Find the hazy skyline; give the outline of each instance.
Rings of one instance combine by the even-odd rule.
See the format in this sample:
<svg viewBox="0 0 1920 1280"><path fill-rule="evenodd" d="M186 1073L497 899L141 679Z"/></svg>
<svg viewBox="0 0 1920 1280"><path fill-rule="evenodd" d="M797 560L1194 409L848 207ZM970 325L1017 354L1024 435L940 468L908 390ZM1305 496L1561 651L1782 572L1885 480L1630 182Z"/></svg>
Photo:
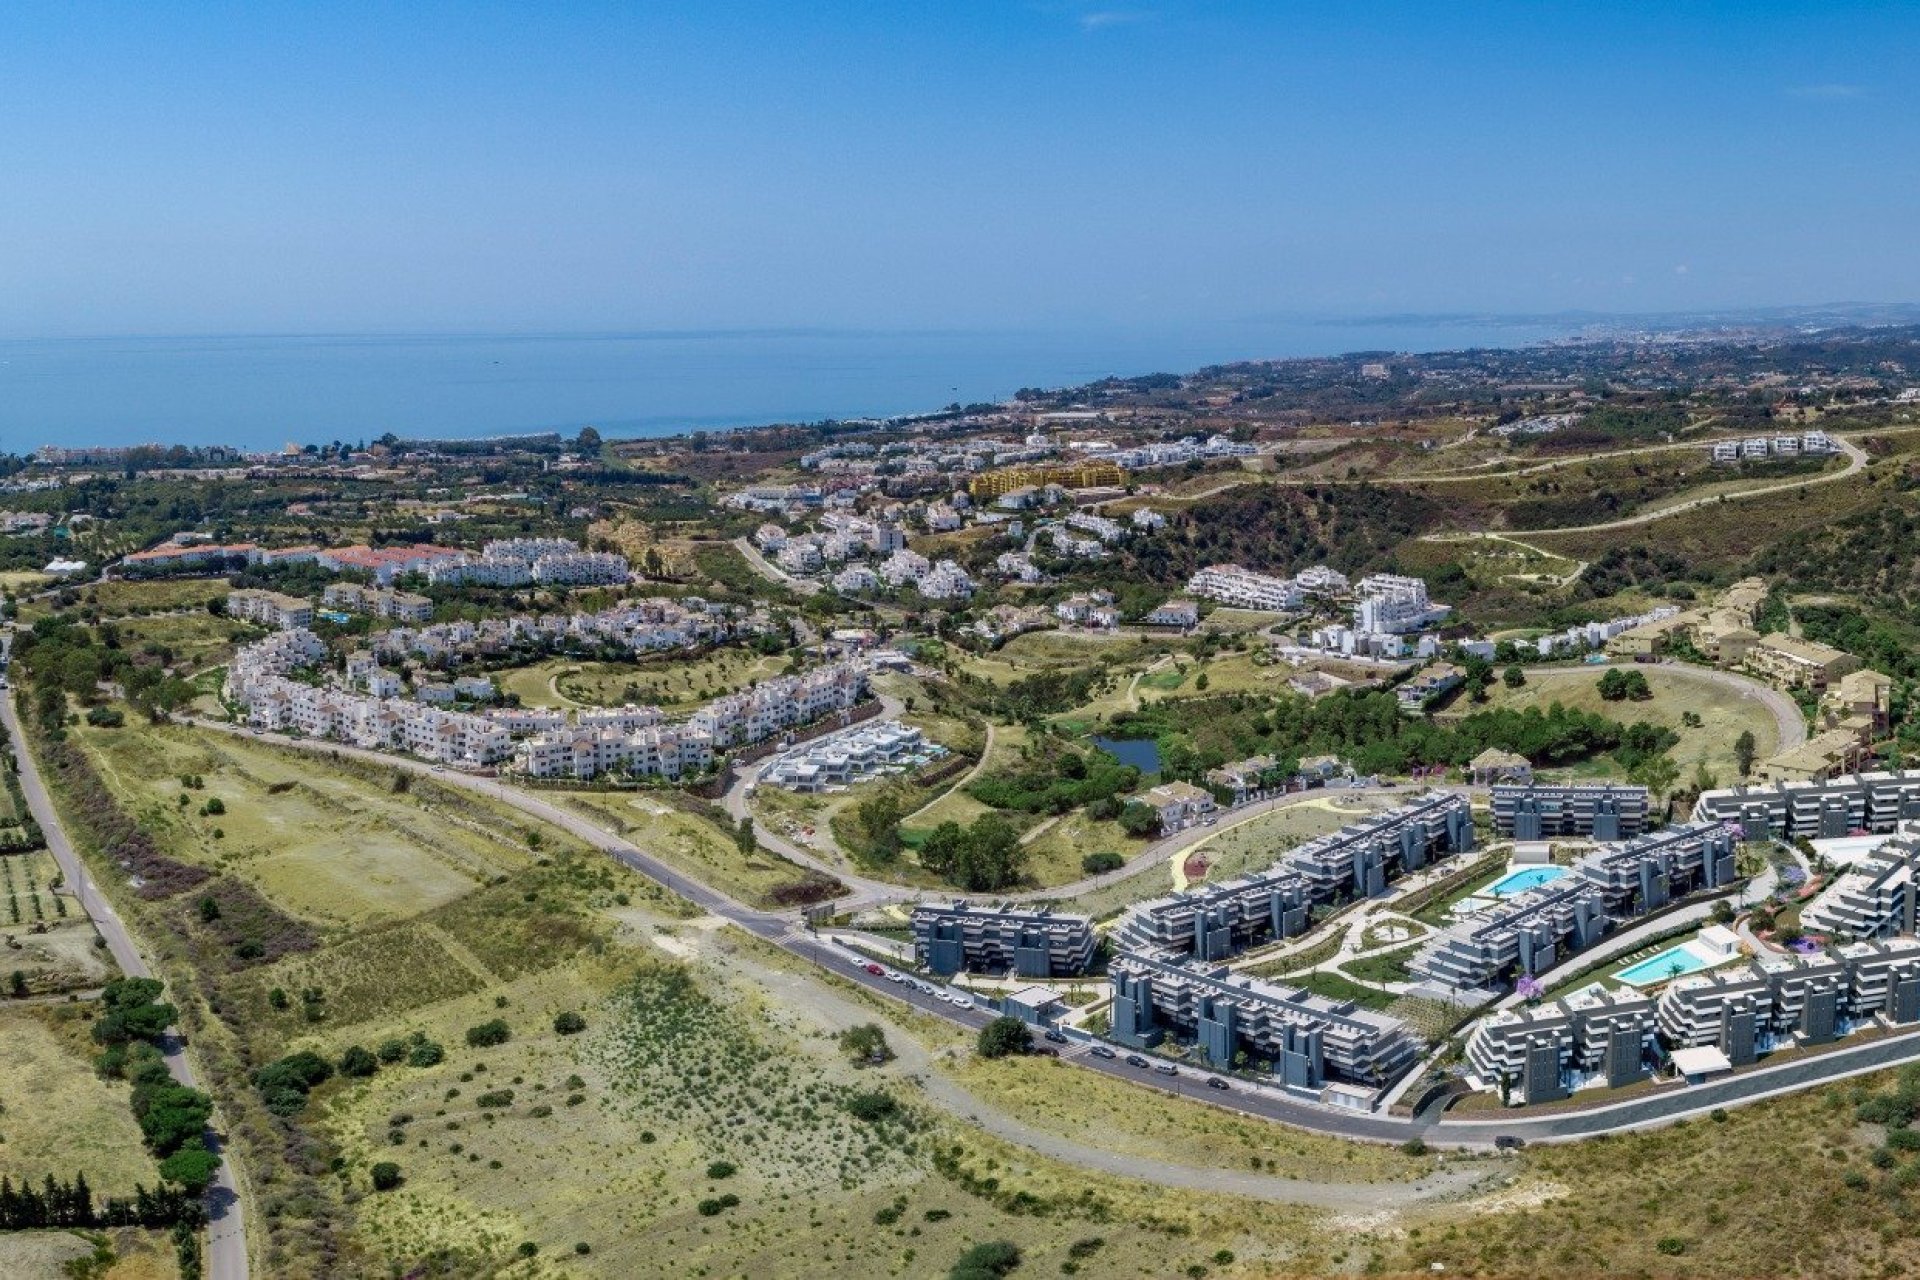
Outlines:
<svg viewBox="0 0 1920 1280"><path fill-rule="evenodd" d="M922 328L1177 324L1281 312L1652 310L1920 298L1920 173L1913 164L1920 119L1901 78L1920 33L1920 12L1876 5L1301 5L1221 4L701 5L6 6L0 27L0 335L821 326Z"/></svg>

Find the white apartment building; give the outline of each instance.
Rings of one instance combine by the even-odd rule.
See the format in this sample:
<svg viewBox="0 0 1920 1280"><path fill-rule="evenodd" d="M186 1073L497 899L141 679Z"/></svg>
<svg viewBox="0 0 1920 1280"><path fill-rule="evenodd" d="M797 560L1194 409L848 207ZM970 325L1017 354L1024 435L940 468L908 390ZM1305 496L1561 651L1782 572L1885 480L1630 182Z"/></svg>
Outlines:
<svg viewBox="0 0 1920 1280"><path fill-rule="evenodd" d="M225 608L229 616L285 631L310 628L313 620L313 606L308 600L271 591L253 590L236 590L228 595Z"/></svg>
<svg viewBox="0 0 1920 1280"><path fill-rule="evenodd" d="M1186 586L1186 592L1234 607L1272 611L1289 611L1298 608L1303 597L1296 581L1253 572L1233 564L1220 564L1201 569L1190 578Z"/></svg>
<svg viewBox="0 0 1920 1280"><path fill-rule="evenodd" d="M1445 619L1451 612L1451 606L1430 602L1425 582L1417 578L1386 574L1375 574L1362 579L1353 589L1359 598L1354 607L1354 630L1363 633L1403 634L1420 631Z"/></svg>

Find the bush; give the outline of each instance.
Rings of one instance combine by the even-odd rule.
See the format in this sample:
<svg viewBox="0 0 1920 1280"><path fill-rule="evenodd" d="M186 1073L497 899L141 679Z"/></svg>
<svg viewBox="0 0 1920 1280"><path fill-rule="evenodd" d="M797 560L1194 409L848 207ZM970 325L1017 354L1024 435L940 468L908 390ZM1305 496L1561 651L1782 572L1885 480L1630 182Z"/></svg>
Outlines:
<svg viewBox="0 0 1920 1280"><path fill-rule="evenodd" d="M476 1105L482 1109L496 1109L508 1107L512 1104L515 1096L514 1089L501 1089L480 1094L476 1100Z"/></svg>
<svg viewBox="0 0 1920 1280"><path fill-rule="evenodd" d="M478 1048L495 1046L505 1043L510 1037L510 1028L504 1020L497 1018L468 1029L465 1033L466 1042L469 1046Z"/></svg>
<svg viewBox="0 0 1920 1280"><path fill-rule="evenodd" d="M1109 851L1087 854L1082 860L1082 871L1088 875L1097 875L1117 870L1125 865L1125 859L1117 853Z"/></svg>
<svg viewBox="0 0 1920 1280"><path fill-rule="evenodd" d="M425 1041L411 1047L407 1054L407 1061L409 1066L420 1068L435 1066L444 1060L444 1050L437 1042Z"/></svg>
<svg viewBox="0 0 1920 1280"><path fill-rule="evenodd" d="M851 1095L844 1104L846 1110L857 1119L869 1122L876 1122L892 1116L898 1109L897 1101L888 1093L881 1091L868 1091Z"/></svg>
<svg viewBox="0 0 1920 1280"><path fill-rule="evenodd" d="M370 1171L371 1183L375 1190L384 1192L398 1187L403 1179L400 1167L394 1162L378 1162L372 1166Z"/></svg>
<svg viewBox="0 0 1920 1280"><path fill-rule="evenodd" d="M359 1045L354 1045L344 1051L338 1065L338 1070L342 1076L357 1078L370 1077L378 1071L379 1060L374 1053Z"/></svg>
<svg viewBox="0 0 1920 1280"><path fill-rule="evenodd" d="M715 1216L727 1209L737 1206L740 1202L739 1197L731 1193L715 1198L703 1199L697 1206L697 1211L703 1216Z"/></svg>
<svg viewBox="0 0 1920 1280"><path fill-rule="evenodd" d="M399 1038L390 1038L381 1042L375 1052L380 1063L388 1065L396 1064L406 1059L408 1052L407 1044Z"/></svg>
<svg viewBox="0 0 1920 1280"><path fill-rule="evenodd" d="M705 1173L709 1179L720 1180L733 1176L737 1167L730 1162L722 1160L710 1163Z"/></svg>
<svg viewBox="0 0 1920 1280"><path fill-rule="evenodd" d="M556 1017L553 1024L555 1032L563 1036L576 1034L584 1030L586 1026L585 1018L577 1012L569 1010L561 1013Z"/></svg>
<svg viewBox="0 0 1920 1280"><path fill-rule="evenodd" d="M1657 1251L1663 1255L1676 1256L1683 1254L1686 1250L1687 1246L1685 1241L1678 1237L1669 1236L1661 1238L1656 1244Z"/></svg>
<svg viewBox="0 0 1920 1280"><path fill-rule="evenodd" d="M1031 1028L1017 1017L1004 1016L995 1019L982 1028L978 1036L977 1049L982 1057L993 1059L1030 1052L1032 1045Z"/></svg>
<svg viewBox="0 0 1920 1280"><path fill-rule="evenodd" d="M993 1241L975 1245L966 1251L950 1270L948 1280L996 1280L1009 1274L1021 1264L1021 1253L1017 1246L1008 1241Z"/></svg>

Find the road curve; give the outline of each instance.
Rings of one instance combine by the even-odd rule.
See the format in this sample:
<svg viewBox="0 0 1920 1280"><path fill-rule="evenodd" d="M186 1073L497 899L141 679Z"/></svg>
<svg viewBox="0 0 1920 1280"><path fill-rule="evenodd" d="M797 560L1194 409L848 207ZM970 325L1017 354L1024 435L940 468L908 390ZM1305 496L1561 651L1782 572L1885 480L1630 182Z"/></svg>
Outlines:
<svg viewBox="0 0 1920 1280"><path fill-rule="evenodd" d="M65 832L29 749L17 717L10 687L0 697L0 722L4 722L12 746L23 795L70 890L96 927L121 971L130 977L154 977L114 907L92 881ZM206 1266L210 1280L248 1280L249 1266L243 1204L230 1167L231 1155L218 1131L208 1128L208 1147L222 1157L205 1200L208 1216ZM200 1088L178 1028L169 1028L161 1047L173 1079L189 1087Z"/></svg>

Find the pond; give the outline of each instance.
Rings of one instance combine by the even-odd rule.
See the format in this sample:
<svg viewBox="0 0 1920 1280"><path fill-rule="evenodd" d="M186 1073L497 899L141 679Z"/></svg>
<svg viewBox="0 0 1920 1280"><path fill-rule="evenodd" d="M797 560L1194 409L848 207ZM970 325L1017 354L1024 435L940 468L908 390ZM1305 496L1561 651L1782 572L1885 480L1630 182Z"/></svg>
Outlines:
<svg viewBox="0 0 1920 1280"><path fill-rule="evenodd" d="M1091 739L1093 745L1114 755L1124 764L1132 765L1139 769L1143 775L1159 773L1161 765L1157 742L1152 738L1132 739L1119 739L1097 736Z"/></svg>

